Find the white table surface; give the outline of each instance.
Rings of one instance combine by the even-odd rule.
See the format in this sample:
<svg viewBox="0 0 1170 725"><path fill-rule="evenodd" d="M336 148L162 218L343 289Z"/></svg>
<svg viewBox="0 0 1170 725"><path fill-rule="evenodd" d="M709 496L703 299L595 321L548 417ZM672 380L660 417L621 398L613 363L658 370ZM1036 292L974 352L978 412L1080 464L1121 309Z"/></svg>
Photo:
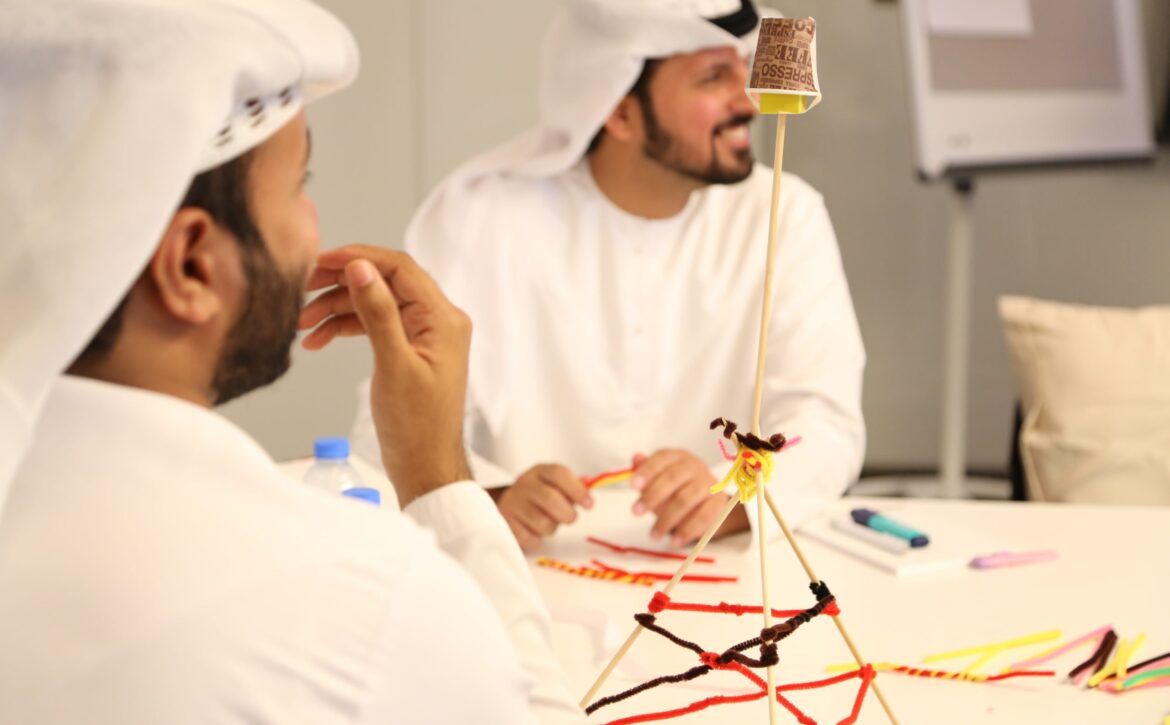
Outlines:
<svg viewBox="0 0 1170 725"><path fill-rule="evenodd" d="M915 664L928 654L991 643L1046 630L1061 629L1063 642L1109 623L1126 639L1148 634L1135 662L1170 650L1170 509L916 500L895 500L899 512L930 514L1001 537L1018 550L1052 548L1059 550L1059 561L995 570L958 569L901 580L810 539L800 539L812 566L837 597L845 624L866 660ZM931 680L887 673L876 678L903 725L949 723L1094 723L1159 725L1170 710L1170 687L1118 694L1078 689L1059 678L1009 680L992 684ZM633 619L658 588L592 580L533 565L534 576L553 613L555 643L574 692L583 695L635 625ZM678 562L611 553L584 540L590 534L621 544L663 548L648 538L650 519L630 516L634 491L609 488L595 493L597 506L563 529L539 553L579 566L594 558L626 570L674 571ZM671 597L679 602L760 604L758 559L745 533L708 546L717 564L696 564L692 571L737 575L736 584L680 583ZM817 618L780 643L777 683L826 678L825 665L850 661L849 653L828 618ZM716 694L744 693L753 686L735 672L714 672L685 685L665 685L594 713L590 721L601 723L629 715L676 708ZM695 655L645 631L600 694L616 693L653 676L683 672L698 663ZM758 635L761 617L667 612L657 622L680 636L715 651ZM801 609L814 603L803 572L787 544L779 539L769 547L773 608ZM835 723L847 716L858 684L855 680L823 690L792 693L789 698L819 723ZM767 723L766 705L762 701L720 706L670 722L684 723ZM857 723L887 723L879 703L870 693ZM986 673L1041 651L1043 645L1013 651L992 662ZM1051 664L1062 675L1091 653L1082 648ZM877 503L871 499L846 499L842 507ZM936 667L960 670L970 661L958 660ZM796 722L781 708L779 722Z"/></svg>

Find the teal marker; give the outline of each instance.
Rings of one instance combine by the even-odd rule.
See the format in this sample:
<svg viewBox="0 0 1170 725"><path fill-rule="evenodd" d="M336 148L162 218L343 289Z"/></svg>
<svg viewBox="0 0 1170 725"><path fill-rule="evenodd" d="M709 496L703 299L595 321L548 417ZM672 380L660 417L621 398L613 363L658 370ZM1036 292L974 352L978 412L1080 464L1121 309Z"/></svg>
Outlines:
<svg viewBox="0 0 1170 725"><path fill-rule="evenodd" d="M926 534L899 523L872 510L863 508L859 508L851 510L851 516L855 522L881 532L891 535L909 542L912 548L919 548L929 545L929 539Z"/></svg>

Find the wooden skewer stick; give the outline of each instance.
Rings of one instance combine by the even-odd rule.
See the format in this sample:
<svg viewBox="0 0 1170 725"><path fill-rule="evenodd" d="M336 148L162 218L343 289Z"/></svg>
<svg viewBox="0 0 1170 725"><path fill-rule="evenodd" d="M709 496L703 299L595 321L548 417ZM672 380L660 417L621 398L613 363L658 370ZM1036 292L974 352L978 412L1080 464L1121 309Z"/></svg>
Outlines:
<svg viewBox="0 0 1170 725"><path fill-rule="evenodd" d="M767 260L759 342L753 408L752 431L756 436L761 436L760 423L768 330L771 310L774 258L778 235L778 218L786 124L786 115L778 114L777 122L774 163ZM765 617L765 627L770 626L766 556L766 531L763 501L766 501L791 547L812 583L816 584L820 582L763 483L757 486L758 529ZM831 617L859 667L863 667L865 663L839 616ZM870 684L893 725L899 723L875 680ZM768 669L768 681L771 707L769 712L771 723L775 723L775 691L771 665Z"/></svg>
<svg viewBox="0 0 1170 725"><path fill-rule="evenodd" d="M778 114L777 119L773 171L773 184L771 201L764 287L761 309L751 429L755 436L762 437L760 422L767 350L767 341L771 315L774 259L777 247L779 220L779 207L786 126L786 115ZM757 522L758 546L761 571L762 607L765 630L771 627L769 574L767 554L767 529L764 508L761 496L766 490L762 471L756 474L757 490ZM766 672L768 688L769 718L770 725L775 725L777 721L777 699L776 695L774 665L769 665Z"/></svg>
<svg viewBox="0 0 1170 725"><path fill-rule="evenodd" d="M739 502L737 497L732 496L718 518L712 524L692 549L686 560L681 563L673 578L669 581L663 589L663 594L668 596L731 513ZM627 653L644 628L638 623L625 642L617 652L580 702L580 706L583 710L590 704L599 690L619 663Z"/></svg>
<svg viewBox="0 0 1170 725"><path fill-rule="evenodd" d="M767 350L768 327L770 323L774 278L773 269L778 237L780 192L786 127L786 115L780 114L777 118L773 174L773 187L772 191L764 288L764 297L761 308L761 318L758 346L751 430L757 436L761 436L760 422Z"/></svg>
<svg viewBox="0 0 1170 725"><path fill-rule="evenodd" d="M815 584L821 581L812 568L769 492L764 489L763 496L774 517L777 521L785 537L811 582ZM864 667L865 661L846 629L840 614L831 616L833 621L859 668ZM877 697L892 725L898 725L898 721L892 709L881 690L875 677L869 685Z"/></svg>
<svg viewBox="0 0 1170 725"><path fill-rule="evenodd" d="M757 471L756 477L757 487L757 530L759 537L759 553L761 577L762 601L764 629L769 629L772 625L770 599L767 535L767 527L763 503L759 495L766 489L762 471ZM775 680L774 665L769 664L766 669L766 678L768 687L769 719L770 725L775 725L777 720L777 702Z"/></svg>

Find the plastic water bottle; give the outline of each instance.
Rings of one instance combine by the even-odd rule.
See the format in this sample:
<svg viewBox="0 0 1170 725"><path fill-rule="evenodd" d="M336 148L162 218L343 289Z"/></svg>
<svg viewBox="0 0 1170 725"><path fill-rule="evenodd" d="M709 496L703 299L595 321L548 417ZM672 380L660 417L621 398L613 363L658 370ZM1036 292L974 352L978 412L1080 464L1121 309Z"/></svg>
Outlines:
<svg viewBox="0 0 1170 725"><path fill-rule="evenodd" d="M380 492L375 488L364 486L360 476L349 461L350 449L348 439L344 437L325 437L316 439L314 443L314 462L303 477L305 483L330 493L345 495L379 505L380 501Z"/></svg>

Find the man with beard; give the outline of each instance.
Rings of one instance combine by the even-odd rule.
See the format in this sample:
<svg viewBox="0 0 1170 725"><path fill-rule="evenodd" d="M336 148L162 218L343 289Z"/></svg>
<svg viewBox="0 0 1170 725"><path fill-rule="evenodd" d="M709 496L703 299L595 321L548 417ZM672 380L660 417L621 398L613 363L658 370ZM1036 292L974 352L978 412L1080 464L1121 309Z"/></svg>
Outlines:
<svg viewBox="0 0 1170 725"><path fill-rule="evenodd" d="M0 723L577 723L585 720L564 688L537 590L515 540L484 490L469 481L462 443L462 411L470 330L466 318L407 256L380 248L346 247L319 255L316 212L304 189L311 146L302 106L353 81L358 57L352 36L334 17L305 0L8 0L0 5L0 214L6 226L0 256L0 547ZM255 442L209 408L277 379L286 370L305 288L327 290L307 308L319 341L340 334L367 334L374 353L372 414L402 515L289 482Z"/></svg>
<svg viewBox="0 0 1170 725"><path fill-rule="evenodd" d="M635 464L632 486L642 492L631 514L652 517L651 535L678 545L697 539L724 507L727 494L707 495L728 469L706 424L719 416L750 425L772 172L753 162L748 127L756 112L743 91L758 18L749 0L694 0L669 4L640 0L570 0L553 21L543 49L540 127L463 165L430 195L408 229L407 248L474 320L467 427L476 479L488 486L522 547L529 550L592 503L580 477ZM795 524L840 495L859 472L866 438L860 405L864 353L834 234L821 196L797 176L785 173L762 421L763 433L802 434L802 443L781 457L774 492ZM360 452L373 452L370 421L360 411L354 434ZM745 529L756 517L739 508L720 533Z"/></svg>

